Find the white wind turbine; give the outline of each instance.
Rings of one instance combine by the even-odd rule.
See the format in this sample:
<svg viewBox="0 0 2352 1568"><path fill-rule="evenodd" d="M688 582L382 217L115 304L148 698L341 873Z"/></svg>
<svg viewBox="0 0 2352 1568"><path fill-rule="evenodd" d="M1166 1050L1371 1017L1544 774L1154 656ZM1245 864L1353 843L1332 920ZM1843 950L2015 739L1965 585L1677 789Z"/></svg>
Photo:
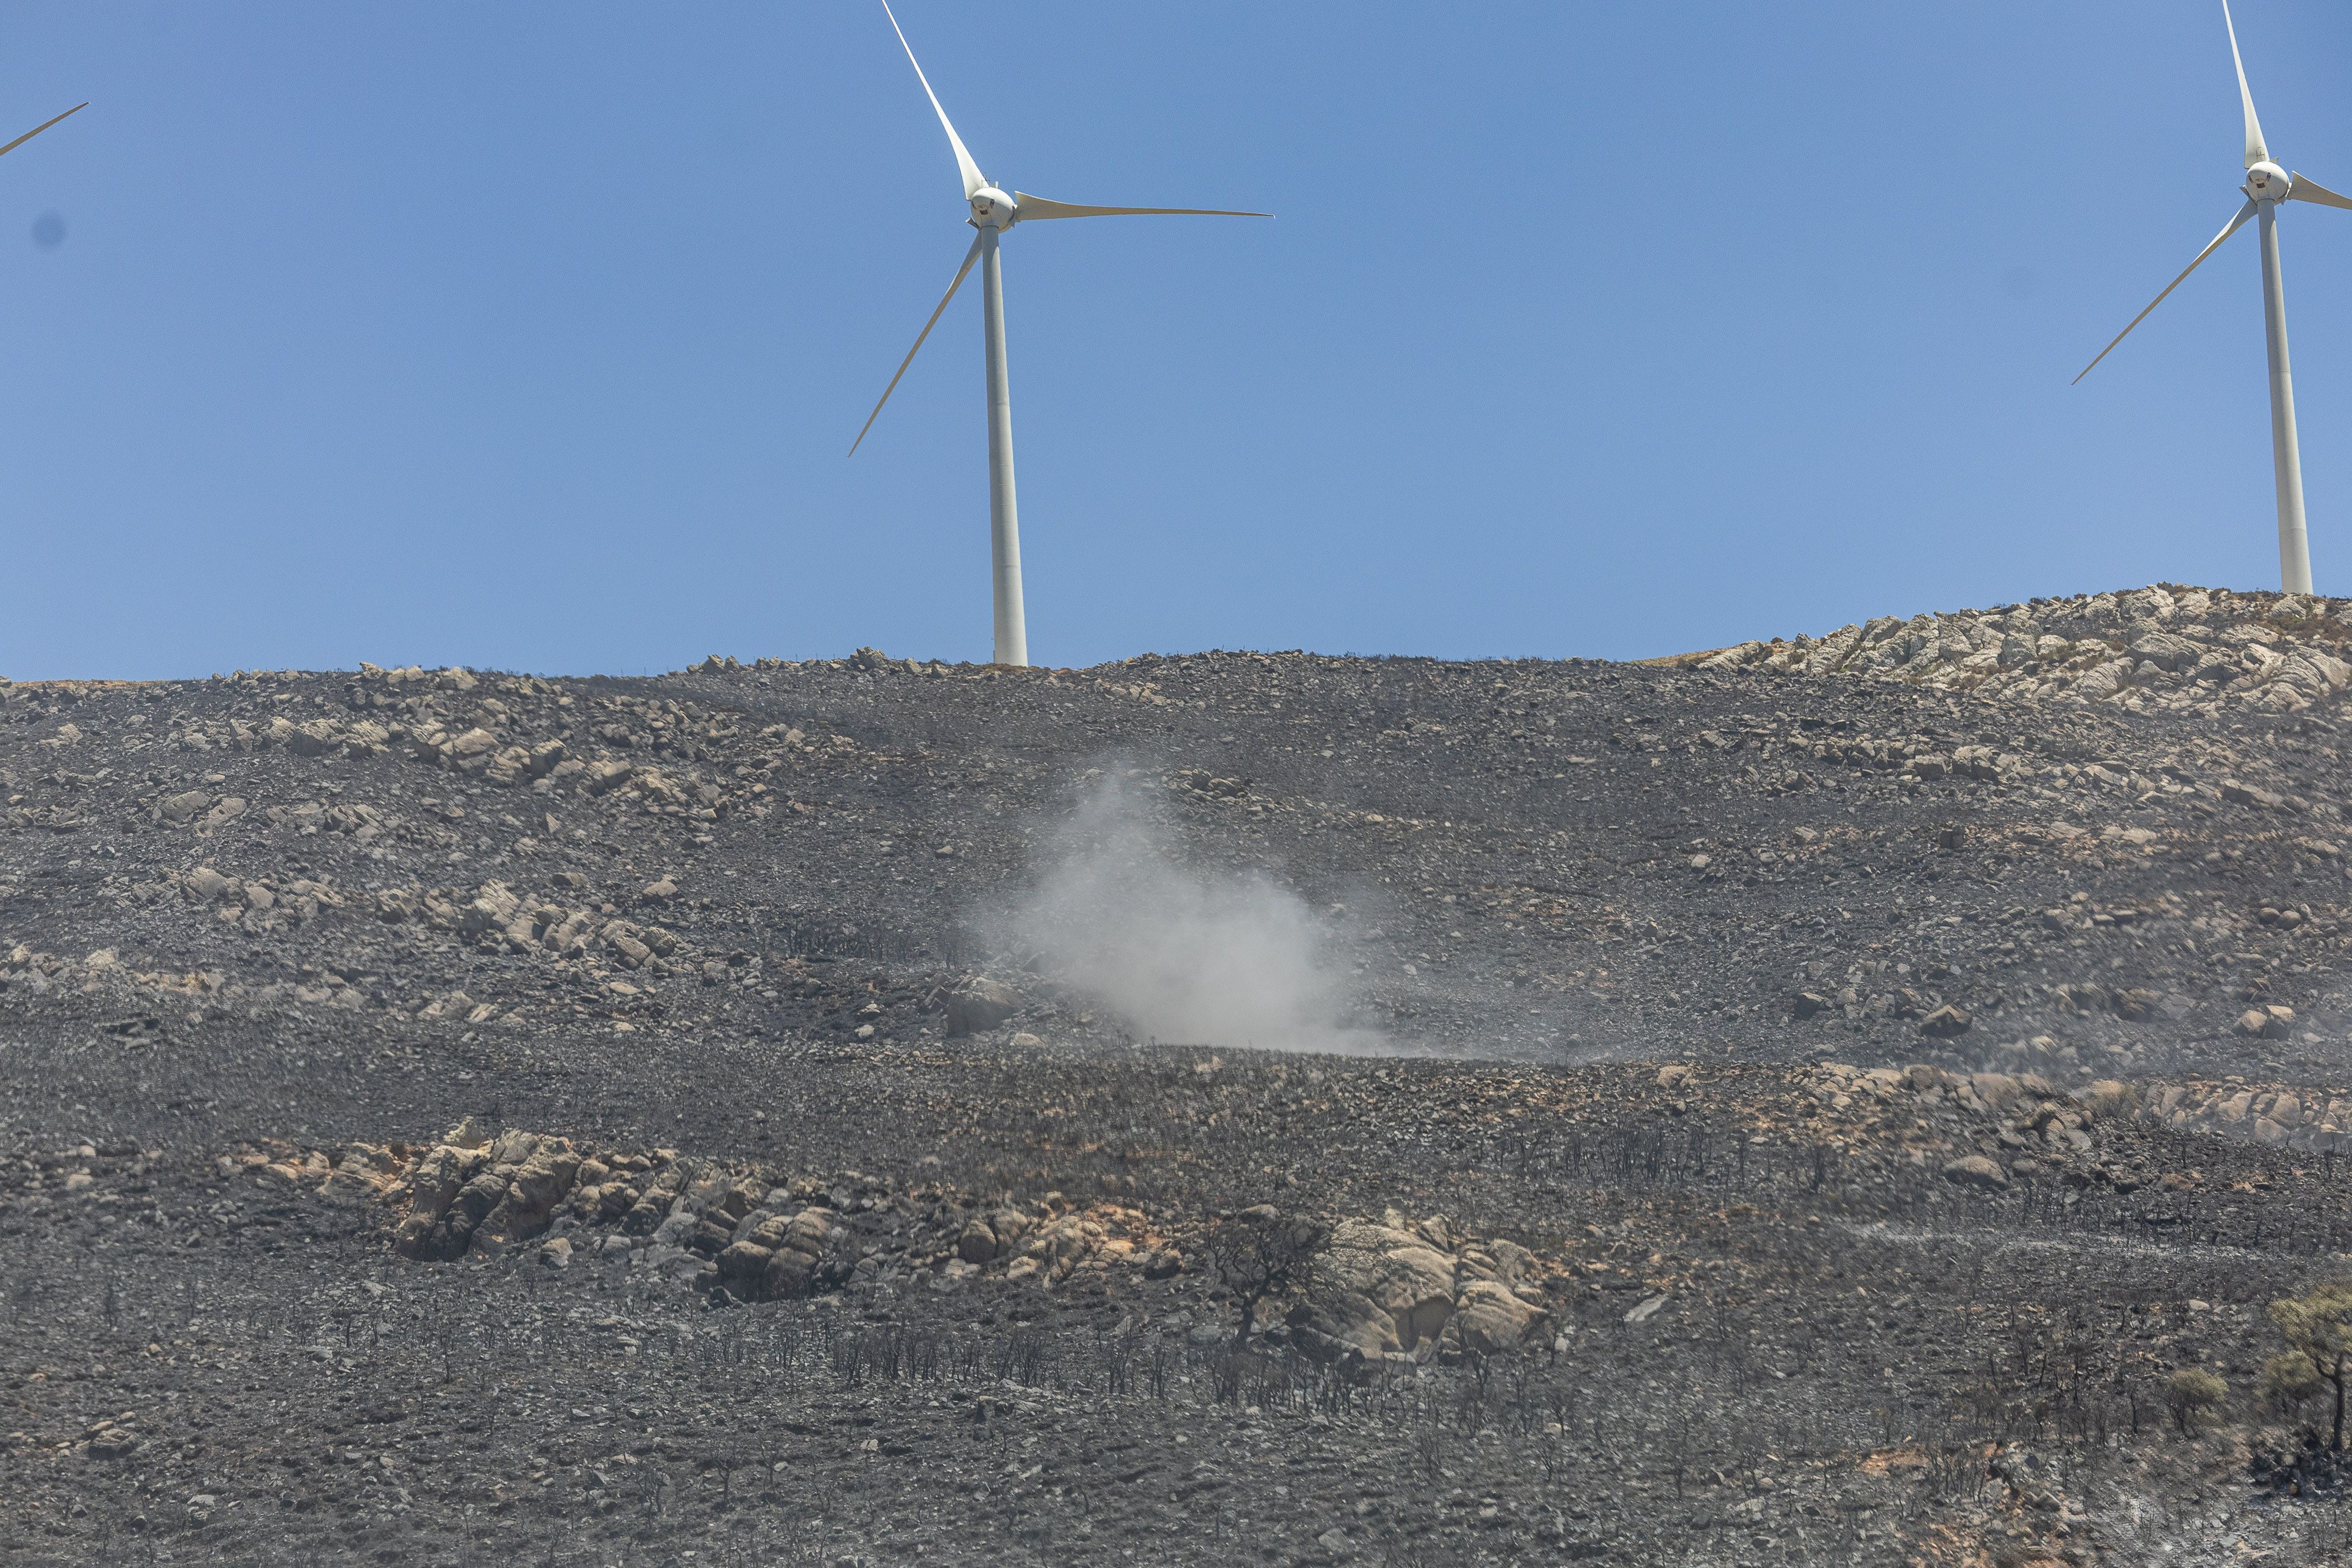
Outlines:
<svg viewBox="0 0 2352 1568"><path fill-rule="evenodd" d="M2294 405L2276 223L2278 204L2291 200L2352 209L2352 201L2298 173L2291 175L2271 159L2248 88L2227 3L2222 2L2241 93L2244 131L2245 204L2200 255L2075 378L2076 383L2216 249L2252 217L2259 217L2282 583L2284 591L2309 594L2312 590L2302 477Z"/></svg>
<svg viewBox="0 0 2352 1568"><path fill-rule="evenodd" d="M993 600L993 663L1006 665L1026 665L1025 624L1022 590L999 246L1002 234L1020 222L1107 215L1164 214L1269 217L1273 214L1217 210L1072 204L1001 189L985 178L944 112L885 1L883 6L949 139L961 172L970 223L978 232L953 281L885 391L850 450L852 455L977 259L982 262L988 414Z"/></svg>

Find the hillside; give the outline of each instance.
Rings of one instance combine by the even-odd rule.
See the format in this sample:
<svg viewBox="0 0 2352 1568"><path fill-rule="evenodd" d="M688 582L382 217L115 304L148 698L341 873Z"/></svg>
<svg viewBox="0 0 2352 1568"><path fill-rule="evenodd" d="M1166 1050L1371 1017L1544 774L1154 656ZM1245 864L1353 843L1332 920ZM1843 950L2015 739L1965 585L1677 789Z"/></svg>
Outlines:
<svg viewBox="0 0 2352 1568"><path fill-rule="evenodd" d="M400 669L0 686L0 1214L19 1281L0 1344L24 1561L89 1561L133 1531L171 1556L455 1559L498 1541L582 1563L676 1552L1050 1563L1134 1547L1137 1561L1915 1562L2223 1561L2222 1536L2317 1563L2347 1542L2326 1463L2284 1471L2293 1421L2254 1387L2276 1341L2264 1303L2333 1276L2352 1228L2336 1145L2348 1131L2343 602L2168 587L1895 622L1636 664L1203 653L1058 672L848 660L706 664L639 681ZM2173 1422L2170 1377L2207 1364L2226 1403ZM1249 1270L1274 1275L1236 1345Z"/></svg>

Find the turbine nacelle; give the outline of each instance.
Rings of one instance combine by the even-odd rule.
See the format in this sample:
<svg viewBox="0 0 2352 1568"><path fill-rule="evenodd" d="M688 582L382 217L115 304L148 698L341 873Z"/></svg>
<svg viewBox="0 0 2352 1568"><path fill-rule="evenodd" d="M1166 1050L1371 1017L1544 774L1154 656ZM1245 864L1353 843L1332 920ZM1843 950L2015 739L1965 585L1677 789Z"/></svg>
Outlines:
<svg viewBox="0 0 2352 1568"><path fill-rule="evenodd" d="M2247 168L2244 189L2250 197L2258 202L2285 200L2288 196L2294 183L2291 175L2274 162L2261 160Z"/></svg>
<svg viewBox="0 0 2352 1568"><path fill-rule="evenodd" d="M1018 220L1018 204L1013 196L993 185L982 185L969 198L972 216L968 221L974 228L1005 230Z"/></svg>

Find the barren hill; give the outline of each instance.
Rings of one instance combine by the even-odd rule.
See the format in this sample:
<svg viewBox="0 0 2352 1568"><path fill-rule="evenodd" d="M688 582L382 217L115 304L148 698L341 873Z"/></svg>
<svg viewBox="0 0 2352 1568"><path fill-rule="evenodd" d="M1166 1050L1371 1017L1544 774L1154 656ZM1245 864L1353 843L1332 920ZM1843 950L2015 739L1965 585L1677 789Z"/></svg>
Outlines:
<svg viewBox="0 0 2352 1568"><path fill-rule="evenodd" d="M2328 1276L2352 1233L2335 1147L2352 1124L2347 1081L2343 602L2168 587L1895 622L1639 665L1208 653L1066 671L724 659L646 681L404 669L0 686L0 1121L16 1310L0 1328L18 1537L77 1562L134 1532L172 1556L453 1558L499 1540L584 1563L634 1551L1062 1563L1133 1548L1138 1561L1921 1561L2198 1560L2217 1530L2320 1563L2346 1539L2329 1505L2253 1505L2255 1471L2315 1495L2335 1472L2292 1456L2292 1411L2253 1386L2274 1340L2263 1304ZM2211 1364L2230 1392L2174 1422L2172 1375Z"/></svg>

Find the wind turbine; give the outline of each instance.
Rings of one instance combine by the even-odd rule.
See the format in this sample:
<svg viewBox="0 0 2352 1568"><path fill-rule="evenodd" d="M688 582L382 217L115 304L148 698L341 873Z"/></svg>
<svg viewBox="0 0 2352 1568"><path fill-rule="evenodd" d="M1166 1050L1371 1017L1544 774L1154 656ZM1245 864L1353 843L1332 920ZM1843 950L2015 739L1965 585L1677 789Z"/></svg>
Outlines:
<svg viewBox="0 0 2352 1568"><path fill-rule="evenodd" d="M1273 214L1217 210L1072 204L1017 192L1010 194L985 178L945 113L885 0L883 7L946 133L960 169L970 225L979 231L952 282L849 449L852 455L977 259L982 263L988 415L993 603L993 663L1007 665L1026 665L1025 622L1023 601L999 246L1002 235L1017 224L1039 220L1114 215L1160 214L1269 217Z"/></svg>
<svg viewBox="0 0 2352 1568"><path fill-rule="evenodd" d="M87 106L86 102L71 109L0 147L0 154L5 154Z"/></svg>
<svg viewBox="0 0 2352 1568"><path fill-rule="evenodd" d="M2075 379L2076 383L2213 252L2252 217L2259 218L2282 584L2286 592L2309 594L2312 591L2303 486L2294 405L2276 220L2279 203L2291 200L2352 209L2352 201L2298 173L2291 175L2271 158L2248 87L2227 2L2222 4L2242 99L2244 136L2245 204L2200 255Z"/></svg>

